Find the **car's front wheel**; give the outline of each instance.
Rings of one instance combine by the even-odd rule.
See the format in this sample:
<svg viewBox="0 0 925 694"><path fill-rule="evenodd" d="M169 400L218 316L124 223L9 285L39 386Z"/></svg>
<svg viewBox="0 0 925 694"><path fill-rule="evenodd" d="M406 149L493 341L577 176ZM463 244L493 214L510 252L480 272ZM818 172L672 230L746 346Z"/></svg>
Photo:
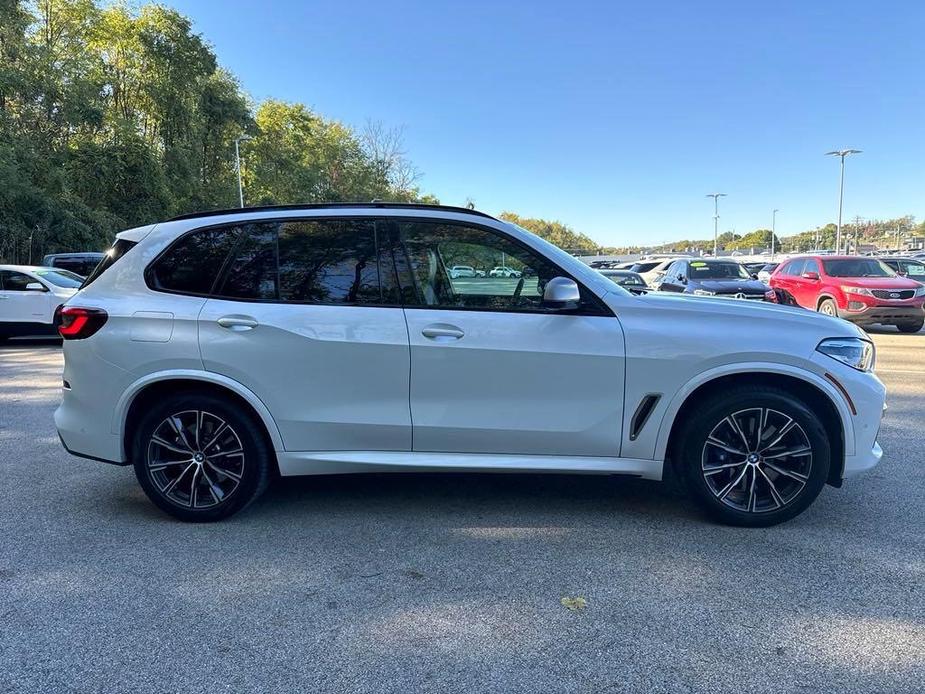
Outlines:
<svg viewBox="0 0 925 694"><path fill-rule="evenodd" d="M897 325L897 329L901 332L906 333L918 333L925 325L925 319L919 319L921 320L905 323L901 323Z"/></svg>
<svg viewBox="0 0 925 694"><path fill-rule="evenodd" d="M830 299L825 299L819 303L817 311L824 314L830 316L837 317L838 315L837 307L834 301Z"/></svg>
<svg viewBox="0 0 925 694"><path fill-rule="evenodd" d="M722 392L699 404L684 424L674 450L674 455L692 498L713 518L731 525L756 527L774 525L794 517L807 508L819 494L828 477L831 451L827 434L821 421L803 402L784 391L767 386Z"/></svg>
<svg viewBox="0 0 925 694"><path fill-rule="evenodd" d="M191 392L174 395L159 401L144 414L133 433L132 458L138 481L151 501L166 513L185 521L217 521L240 511L258 497L266 487L272 462L272 452L258 423L238 406L212 394Z"/></svg>

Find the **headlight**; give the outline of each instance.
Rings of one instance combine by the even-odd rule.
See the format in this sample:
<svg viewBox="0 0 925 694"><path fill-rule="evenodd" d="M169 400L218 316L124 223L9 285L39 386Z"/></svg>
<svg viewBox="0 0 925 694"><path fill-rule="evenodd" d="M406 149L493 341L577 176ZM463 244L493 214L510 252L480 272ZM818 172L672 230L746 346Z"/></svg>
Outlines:
<svg viewBox="0 0 925 694"><path fill-rule="evenodd" d="M873 296L872 292L868 289L863 287L849 286L842 286L841 288L844 293L850 293L867 296Z"/></svg>
<svg viewBox="0 0 925 694"><path fill-rule="evenodd" d="M694 290L693 294L697 295L706 296L715 296L715 292L707 290L699 289L695 289L697 290Z"/></svg>
<svg viewBox="0 0 925 694"><path fill-rule="evenodd" d="M923 286L916 289L915 292L914 296L917 297L921 297L925 296L925 286Z"/></svg>
<svg viewBox="0 0 925 694"><path fill-rule="evenodd" d="M817 347L817 351L861 371L869 371L873 368L875 353L874 347L871 342L858 338L830 338L822 341Z"/></svg>

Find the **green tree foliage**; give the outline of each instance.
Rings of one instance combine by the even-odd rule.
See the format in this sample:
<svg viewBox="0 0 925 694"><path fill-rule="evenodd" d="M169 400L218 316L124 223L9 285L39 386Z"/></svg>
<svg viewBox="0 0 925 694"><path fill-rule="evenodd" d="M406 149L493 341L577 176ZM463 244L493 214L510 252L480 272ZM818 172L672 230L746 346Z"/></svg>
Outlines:
<svg viewBox="0 0 925 694"><path fill-rule="evenodd" d="M191 210L237 206L234 139L247 132L253 139L241 144L249 204L383 199L437 201L414 186L417 176L401 151L400 132L371 126L362 134L301 105L271 101L252 107L233 75L222 69L213 50L182 14L162 5L104 5L95 0L0 0L0 261L26 262L48 252L99 249L109 244L115 231Z"/></svg>
<svg viewBox="0 0 925 694"><path fill-rule="evenodd" d="M561 222L522 217L512 212L502 212L500 218L522 227L569 252L577 254L593 254L598 252L600 245L586 235L576 231Z"/></svg>

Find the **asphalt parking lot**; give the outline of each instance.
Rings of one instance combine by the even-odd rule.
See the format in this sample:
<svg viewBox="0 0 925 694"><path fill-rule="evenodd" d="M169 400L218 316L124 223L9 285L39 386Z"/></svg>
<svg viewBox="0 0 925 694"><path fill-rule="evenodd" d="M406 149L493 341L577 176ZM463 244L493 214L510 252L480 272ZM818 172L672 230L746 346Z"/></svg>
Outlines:
<svg viewBox="0 0 925 694"><path fill-rule="evenodd" d="M59 397L62 354L55 342L13 341L0 351L0 692L234 692L274 690L324 692L903 692L922 691L925 673L925 334L905 335L886 329L873 335L879 349L878 372L889 388L889 404L880 439L886 455L879 469L838 489L826 488L811 510L782 527L749 531L711 525L658 485L632 480L578 476L419 474L298 479L281 481L247 512L219 525L184 525L161 514L143 497L131 470L69 457L59 445L51 418ZM573 611L560 604L562 597L584 597L587 607Z"/></svg>

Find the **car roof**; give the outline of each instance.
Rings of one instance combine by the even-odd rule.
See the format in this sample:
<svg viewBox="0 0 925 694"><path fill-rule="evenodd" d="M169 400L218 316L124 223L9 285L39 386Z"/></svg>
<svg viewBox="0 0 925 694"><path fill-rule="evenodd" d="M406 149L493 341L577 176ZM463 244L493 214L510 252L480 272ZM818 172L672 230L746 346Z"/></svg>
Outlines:
<svg viewBox="0 0 925 694"><path fill-rule="evenodd" d="M8 265L0 265L0 270L7 270L25 272L35 272L41 270L53 270L56 268L50 268L46 266L20 265L14 265L10 264Z"/></svg>
<svg viewBox="0 0 925 694"><path fill-rule="evenodd" d="M93 251L89 251L87 252L74 252L62 253L46 254L43 258L69 258L92 257L97 257L105 255L105 252Z"/></svg>
<svg viewBox="0 0 925 694"><path fill-rule="evenodd" d="M464 207L418 203L404 203L372 201L374 202L332 203L313 203L286 205L277 205L224 209L194 212L173 217L169 221L192 219L237 214L244 212L288 211L332 209L337 210L364 209L384 209L440 211L467 214L492 219L496 218L484 212Z"/></svg>

